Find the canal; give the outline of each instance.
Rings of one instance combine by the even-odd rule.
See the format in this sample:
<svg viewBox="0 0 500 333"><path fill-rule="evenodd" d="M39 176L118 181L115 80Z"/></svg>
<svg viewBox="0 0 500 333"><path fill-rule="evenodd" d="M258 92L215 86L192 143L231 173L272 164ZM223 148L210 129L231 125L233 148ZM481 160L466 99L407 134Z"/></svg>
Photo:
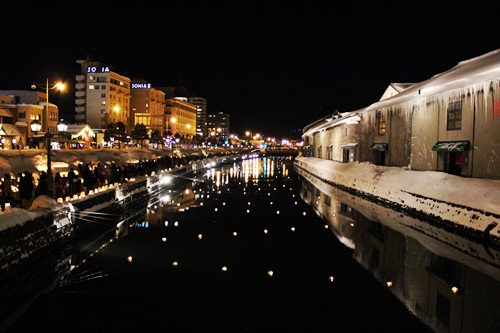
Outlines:
<svg viewBox="0 0 500 333"><path fill-rule="evenodd" d="M46 331L55 332L99 332L103 331L148 332L164 331L187 332L283 331L355 332L431 332L372 271L380 272L382 253L366 269L363 265L361 250L352 245L357 241L356 231L368 236L382 234L381 228L371 228L365 219L363 229L352 228L358 224L349 217L351 206L341 206L347 217L340 223L328 219L332 212L323 213L320 206L335 207L336 201L321 192L315 184L294 172L292 159L283 157L249 159L205 171L175 190L166 190L154 196L135 223L122 224L119 229L104 226L92 240L58 256L50 275L45 267L33 272L43 280L55 282L45 285L36 298L10 318L12 323L6 332ZM26 294L18 291L19 297L29 298Z"/></svg>

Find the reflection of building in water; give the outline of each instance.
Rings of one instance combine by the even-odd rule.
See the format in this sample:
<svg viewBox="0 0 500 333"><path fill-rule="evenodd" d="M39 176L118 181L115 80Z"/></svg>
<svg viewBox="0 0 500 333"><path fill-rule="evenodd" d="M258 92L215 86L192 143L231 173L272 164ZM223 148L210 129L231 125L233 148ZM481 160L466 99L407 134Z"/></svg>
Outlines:
<svg viewBox="0 0 500 333"><path fill-rule="evenodd" d="M418 220L372 203L317 180L303 178L301 194L304 201L311 205L322 218L327 221L338 238L345 244L350 241L354 250L353 256L360 264L386 286L424 322L437 331L454 332L493 332L500 327L500 297L500 250L496 248L487 248L486 244L475 243L466 237L433 225L430 221Z"/></svg>
<svg viewBox="0 0 500 333"><path fill-rule="evenodd" d="M303 200L311 206L322 219L328 222L331 229L342 243L348 247L354 248L353 238L354 232L354 220L352 217L353 209L330 195L323 193L317 188L316 188L310 183L304 180L302 183L301 196Z"/></svg>

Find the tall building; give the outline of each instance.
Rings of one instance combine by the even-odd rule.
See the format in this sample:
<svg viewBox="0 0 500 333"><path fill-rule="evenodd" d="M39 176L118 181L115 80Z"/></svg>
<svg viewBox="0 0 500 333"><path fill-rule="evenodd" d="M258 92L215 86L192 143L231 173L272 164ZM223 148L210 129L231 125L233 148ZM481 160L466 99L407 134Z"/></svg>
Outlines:
<svg viewBox="0 0 500 333"><path fill-rule="evenodd" d="M208 136L212 136L217 138L217 141L221 141L224 143L229 140L230 126L230 115L222 112L219 112L214 114L207 114L207 124Z"/></svg>
<svg viewBox="0 0 500 333"><path fill-rule="evenodd" d="M215 120L217 128L221 128L221 136L224 141L227 141L229 137L230 129L230 115L226 113L220 112L219 112L215 114Z"/></svg>
<svg viewBox="0 0 500 333"><path fill-rule="evenodd" d="M173 135L178 134L187 138L193 138L196 134L196 106L189 103L182 99L173 97L165 101L165 133L169 132Z"/></svg>
<svg viewBox="0 0 500 333"><path fill-rule="evenodd" d="M165 93L162 91L154 88L147 81L141 80L132 80L131 89L131 99L130 103L131 107L131 112L129 120L129 127L131 130L138 124L144 124L149 131L153 131L158 130L160 134L164 134Z"/></svg>
<svg viewBox="0 0 500 333"><path fill-rule="evenodd" d="M199 97L190 97L189 102L197 107L196 112L196 134L201 136L202 137L206 137L208 133L207 126L207 101L205 98Z"/></svg>
<svg viewBox="0 0 500 333"><path fill-rule="evenodd" d="M89 57L84 60L76 60L81 67L81 73L76 76L75 107L75 121L80 124L87 124L94 129L105 129L107 124L111 123L122 122L125 124L127 133L130 129L130 101L131 97L130 88L131 79L113 71L113 68L99 61L91 61Z"/></svg>

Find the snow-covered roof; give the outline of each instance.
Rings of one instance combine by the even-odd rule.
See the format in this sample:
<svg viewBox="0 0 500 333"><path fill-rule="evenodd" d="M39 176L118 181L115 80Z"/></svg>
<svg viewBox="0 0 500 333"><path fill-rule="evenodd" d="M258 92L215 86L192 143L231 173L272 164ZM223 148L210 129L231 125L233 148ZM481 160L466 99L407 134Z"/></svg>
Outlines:
<svg viewBox="0 0 500 333"><path fill-rule="evenodd" d="M87 137L87 138L94 137L95 137L95 133L89 125L85 124L75 124L71 125L68 125L66 132L70 133L72 138Z"/></svg>
<svg viewBox="0 0 500 333"><path fill-rule="evenodd" d="M380 100L384 100L400 93L415 83L390 83L388 87L387 87Z"/></svg>
<svg viewBox="0 0 500 333"><path fill-rule="evenodd" d="M359 123L360 119L358 114L364 110L364 108L351 112L341 113L335 116L330 116L323 118L322 117L323 121L316 124L307 128L303 135L310 135L313 133L320 131L343 124L355 124Z"/></svg>
<svg viewBox="0 0 500 333"><path fill-rule="evenodd" d="M366 108L367 111L377 109L407 102L413 100L417 100L431 97L436 95L463 89L468 87L479 86L484 89L492 81L496 81L500 80L500 48L483 55L467 60L459 62L456 66L425 81L412 85L398 94L390 98L375 103Z"/></svg>

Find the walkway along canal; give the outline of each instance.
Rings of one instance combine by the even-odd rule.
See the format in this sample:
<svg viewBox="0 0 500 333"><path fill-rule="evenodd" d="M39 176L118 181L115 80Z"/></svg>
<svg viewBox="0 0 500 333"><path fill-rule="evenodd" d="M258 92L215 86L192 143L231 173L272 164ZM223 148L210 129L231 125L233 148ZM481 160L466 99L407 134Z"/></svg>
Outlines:
<svg viewBox="0 0 500 333"><path fill-rule="evenodd" d="M285 157L255 157L216 168L208 168L195 180L185 176L176 190L165 190L154 194L142 207L130 206L134 212L121 227L93 237L92 244L79 242L76 248L53 257L52 269L42 268L34 274L47 281L53 280L51 287L37 297L7 330L8 332L37 331L65 332L70 331L149 331L208 332L260 331L411 332L430 332L428 328L401 303L387 287L376 279L353 258L353 249L340 242L332 231L332 227L318 216L313 208L302 200L299 177L293 170L292 160ZM97 215L88 217L97 227Z"/></svg>

